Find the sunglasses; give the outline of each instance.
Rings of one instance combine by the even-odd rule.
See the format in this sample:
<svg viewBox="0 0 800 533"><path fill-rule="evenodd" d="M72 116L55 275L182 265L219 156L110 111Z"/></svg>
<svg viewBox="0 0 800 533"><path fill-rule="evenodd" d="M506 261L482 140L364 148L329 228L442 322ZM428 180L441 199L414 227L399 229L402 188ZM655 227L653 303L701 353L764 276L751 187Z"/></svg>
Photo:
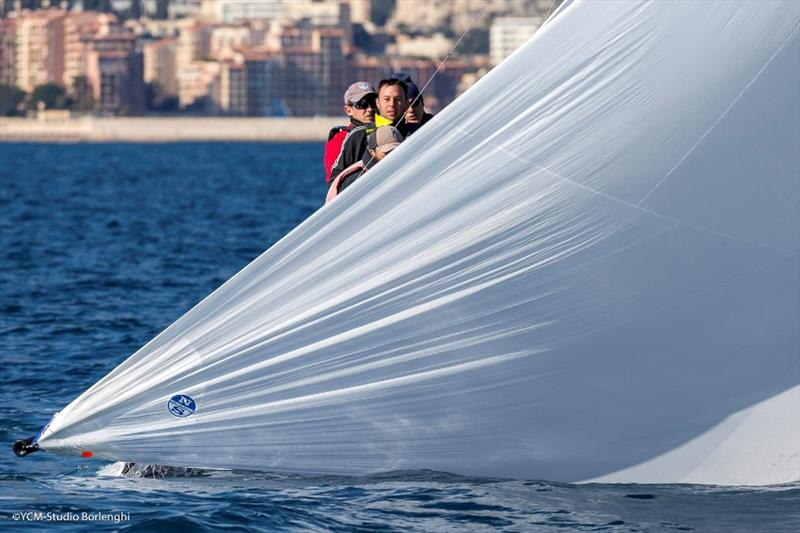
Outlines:
<svg viewBox="0 0 800 533"><path fill-rule="evenodd" d="M366 97L368 98L363 98L357 102L349 104L349 105L358 110L364 110L370 108L376 108L376 98L372 97Z"/></svg>

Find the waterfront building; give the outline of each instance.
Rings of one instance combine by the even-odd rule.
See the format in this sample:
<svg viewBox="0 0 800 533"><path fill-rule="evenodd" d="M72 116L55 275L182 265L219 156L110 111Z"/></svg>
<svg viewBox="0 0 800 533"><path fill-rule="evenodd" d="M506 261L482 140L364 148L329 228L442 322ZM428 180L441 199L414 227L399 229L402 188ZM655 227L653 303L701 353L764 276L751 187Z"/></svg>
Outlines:
<svg viewBox="0 0 800 533"><path fill-rule="evenodd" d="M341 1L295 0L288 5L286 16L290 21L313 28L326 29L340 29L344 31L343 51L348 55L351 51L353 40L351 17L351 8L349 3Z"/></svg>
<svg viewBox="0 0 800 533"><path fill-rule="evenodd" d="M172 19L164 20L141 18L134 22L141 28L140 33L145 34L155 39L166 38L173 38L178 36L181 26L187 23L182 19L176 20ZM135 21L130 20L125 22L127 25Z"/></svg>
<svg viewBox="0 0 800 533"><path fill-rule="evenodd" d="M140 4L141 8L141 12L142 16L147 18L151 18L157 15L158 7L157 0L141 0Z"/></svg>
<svg viewBox="0 0 800 533"><path fill-rule="evenodd" d="M283 114L273 95L277 70L272 53L262 48L260 49L249 49L235 53L233 58L220 62L220 70L216 80L211 84L209 96L214 104L206 109L212 108L222 114L236 116L271 116Z"/></svg>
<svg viewBox="0 0 800 533"><path fill-rule="evenodd" d="M395 0L395 6L390 19L390 26L395 27L401 24L414 29L429 30L448 25L452 17L454 9L454 3L464 3L457 0L426 0L422 2L418 0ZM481 4L486 1L481 0Z"/></svg>
<svg viewBox="0 0 800 533"><path fill-rule="evenodd" d="M97 110L116 114L133 115L142 113L145 107L144 92L141 82L141 54L130 54L119 51L92 51L90 55L90 60L87 74L92 88Z"/></svg>
<svg viewBox="0 0 800 533"><path fill-rule="evenodd" d="M277 27L277 31L271 34L270 45L275 51L279 51L305 48L310 47L312 33L313 29L310 24L303 22L296 24L285 23Z"/></svg>
<svg viewBox="0 0 800 533"><path fill-rule="evenodd" d="M213 25L189 19L185 19L179 27L179 33L176 45L176 62L178 70L194 61L201 60L208 60L210 57L210 51L211 37L214 27Z"/></svg>
<svg viewBox="0 0 800 533"><path fill-rule="evenodd" d="M344 27L350 23L350 15L351 9L349 3L337 1L297 0L293 0L287 4L285 15L286 19L293 21L297 21L305 19L315 26Z"/></svg>
<svg viewBox="0 0 800 533"><path fill-rule="evenodd" d="M489 27L489 22L499 17L524 17L543 16L558 7L562 0L493 0L487 3L483 0L395 0L394 6L388 26L394 28L401 24L418 31L426 32L446 29L453 32L458 36L474 22L472 29L485 28Z"/></svg>
<svg viewBox="0 0 800 533"><path fill-rule="evenodd" d="M177 72L178 82L178 95L180 108L191 108L196 111L215 111L219 97L213 93L218 90L221 65L216 61L198 60L179 67Z"/></svg>
<svg viewBox="0 0 800 533"><path fill-rule="evenodd" d="M16 85L16 44L16 19L10 18L0 18L0 84L13 86Z"/></svg>
<svg viewBox="0 0 800 533"><path fill-rule="evenodd" d="M216 26L212 28L209 38L209 50L208 54L210 58L221 60L231 59L237 50L251 48L256 48L263 45L267 31L267 25L262 21L254 21L250 23L233 25Z"/></svg>
<svg viewBox="0 0 800 533"><path fill-rule="evenodd" d="M165 38L145 44L143 48L143 72L144 82L152 87L154 99L161 100L178 94L178 86L176 72L176 39L170 38Z"/></svg>
<svg viewBox="0 0 800 533"><path fill-rule="evenodd" d="M110 0L110 6L114 11L119 12L125 12L131 9L133 0Z"/></svg>
<svg viewBox="0 0 800 533"><path fill-rule="evenodd" d="M349 58L345 53L346 32L340 28L317 28L310 31L310 40L306 42L293 40L304 35L302 28L287 28L287 33L294 38L289 41L293 45L284 47L276 57L280 72L274 79L274 94L280 101L286 113L295 116L334 115L341 113L342 104L341 95L348 83L350 70Z"/></svg>
<svg viewBox="0 0 800 533"><path fill-rule="evenodd" d="M411 37L402 34L397 35L395 44L387 46L386 51L388 55L399 57L428 58L436 60L445 57L453 45L453 41L441 33L436 33L429 37Z"/></svg>
<svg viewBox="0 0 800 533"><path fill-rule="evenodd" d="M84 12L70 12L63 20L63 39L64 67L62 79L58 81L71 93L73 92L75 79L86 75L87 66L86 61L89 41L93 38L110 32L110 27L116 23L116 16L109 14L88 11Z"/></svg>
<svg viewBox="0 0 800 533"><path fill-rule="evenodd" d="M349 0L350 14L350 18L352 22L364 25L370 24L371 20L372 6L373 0Z"/></svg>
<svg viewBox="0 0 800 533"><path fill-rule="evenodd" d="M237 60L229 60L221 63L221 67L219 79L218 106L222 114L236 116L243 116L248 114L247 103L247 86L245 72L245 67L240 58Z"/></svg>
<svg viewBox="0 0 800 533"><path fill-rule="evenodd" d="M131 33L122 31L120 27L112 27L107 34L88 39L87 66L86 77L93 94L97 110L117 114L139 114L145 111L145 93L143 75L143 58L141 53L136 50L136 37Z"/></svg>
<svg viewBox="0 0 800 533"><path fill-rule="evenodd" d="M277 114L283 114L274 109L273 94L274 81L276 69L270 53L258 51L251 51L244 55L244 68L243 79L245 83L245 102L246 114L250 116L271 116Z"/></svg>
<svg viewBox="0 0 800 533"><path fill-rule="evenodd" d="M292 0L201 0L200 14L203 18L211 22L231 24L238 21L251 20L284 20Z"/></svg>
<svg viewBox="0 0 800 533"><path fill-rule="evenodd" d="M51 82L61 83L63 75L63 62L64 58L63 47L63 20L66 14L63 10L48 9L35 11L20 11L16 20L15 67L16 85L29 93L35 86Z"/></svg>
<svg viewBox="0 0 800 533"><path fill-rule="evenodd" d="M200 16L203 0L170 0L167 8L168 10L168 16L170 19L189 18Z"/></svg>
<svg viewBox="0 0 800 533"><path fill-rule="evenodd" d="M542 23L542 17L497 17L492 23L489 34L490 38L490 57L493 64L498 64L502 61L533 36Z"/></svg>
<svg viewBox="0 0 800 533"><path fill-rule="evenodd" d="M197 61L209 61L210 38L213 26L209 24L189 19L183 19L178 26L179 32L175 47L175 67L177 90L181 107L189 105L197 99L197 80L203 77L200 73L201 68L194 64Z"/></svg>

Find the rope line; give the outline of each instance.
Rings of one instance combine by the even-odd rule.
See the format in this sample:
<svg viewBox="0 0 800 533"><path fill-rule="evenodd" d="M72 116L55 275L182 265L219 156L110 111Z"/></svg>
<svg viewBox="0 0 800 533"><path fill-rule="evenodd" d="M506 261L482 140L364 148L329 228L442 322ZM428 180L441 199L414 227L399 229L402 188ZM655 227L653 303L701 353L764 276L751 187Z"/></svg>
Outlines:
<svg viewBox="0 0 800 533"><path fill-rule="evenodd" d="M441 61L433 73L421 89L417 96L407 108L408 109L413 107L422 96L424 92L444 65L474 24L483 13L491 0L485 0L483 5L456 42ZM371 155L366 167L359 176L360 178L373 162L374 156ZM401 125L406 119L406 115L405 111L397 125L397 126Z"/></svg>
<svg viewBox="0 0 800 533"><path fill-rule="evenodd" d="M556 0L552 0L550 8L547 13L544 19L543 20L542 25L546 24L553 10L554 5L555 7Z"/></svg>

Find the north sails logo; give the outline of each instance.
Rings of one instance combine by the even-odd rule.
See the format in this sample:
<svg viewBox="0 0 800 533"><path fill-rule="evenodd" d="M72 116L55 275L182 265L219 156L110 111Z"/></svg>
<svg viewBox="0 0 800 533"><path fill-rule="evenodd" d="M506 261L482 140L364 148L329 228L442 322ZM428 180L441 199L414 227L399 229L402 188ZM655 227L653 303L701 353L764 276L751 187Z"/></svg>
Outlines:
<svg viewBox="0 0 800 533"><path fill-rule="evenodd" d="M172 397L168 402L168 410L173 415L180 418L185 418L193 414L196 409L196 403L190 396L179 394Z"/></svg>

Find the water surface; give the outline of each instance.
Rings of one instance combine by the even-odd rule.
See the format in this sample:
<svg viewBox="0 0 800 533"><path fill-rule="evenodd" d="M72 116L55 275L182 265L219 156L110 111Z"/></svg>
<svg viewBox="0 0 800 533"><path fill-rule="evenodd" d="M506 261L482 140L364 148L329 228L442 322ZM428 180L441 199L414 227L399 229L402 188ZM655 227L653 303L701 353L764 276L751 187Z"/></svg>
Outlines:
<svg viewBox="0 0 800 533"><path fill-rule="evenodd" d="M243 472L217 472L202 476L155 479L119 477L118 468L105 462L39 453L24 459L15 458L9 448L15 439L33 435L57 409L63 407L317 209L324 200L320 144L201 143L176 144L0 144L0 445L0 530L40 528L151 531L210 530L429 531L800 531L800 485L754 488L648 485L570 485L538 481L478 479L434 472L396 472L367 477L295 477ZM14 521L14 513L43 513L32 521ZM106 513L101 521L82 521L82 513Z"/></svg>

